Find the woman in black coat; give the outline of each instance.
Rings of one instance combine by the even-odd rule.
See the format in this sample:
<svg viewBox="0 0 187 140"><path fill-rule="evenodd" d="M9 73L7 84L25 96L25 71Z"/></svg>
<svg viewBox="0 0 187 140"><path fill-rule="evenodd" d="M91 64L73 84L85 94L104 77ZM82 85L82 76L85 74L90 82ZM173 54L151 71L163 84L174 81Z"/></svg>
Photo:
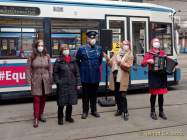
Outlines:
<svg viewBox="0 0 187 140"><path fill-rule="evenodd" d="M58 124L61 125L63 124L63 116L64 118L63 111L65 105L66 107L66 111L65 120L69 122L74 122L73 118L71 117L72 113L72 105L78 104L77 103L77 90L80 89L80 77L78 67L76 61L77 60L69 55L69 50L68 46L65 45L62 47L61 54L56 60L53 70L54 82L56 83L57 87L57 96L58 114Z"/></svg>

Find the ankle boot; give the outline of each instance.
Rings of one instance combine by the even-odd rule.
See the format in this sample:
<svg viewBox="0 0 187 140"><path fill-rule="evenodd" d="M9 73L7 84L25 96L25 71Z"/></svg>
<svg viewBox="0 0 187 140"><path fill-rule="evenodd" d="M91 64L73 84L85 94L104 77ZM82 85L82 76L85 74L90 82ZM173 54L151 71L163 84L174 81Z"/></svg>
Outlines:
<svg viewBox="0 0 187 140"><path fill-rule="evenodd" d="M63 118L62 117L58 117L58 123L59 125L63 125Z"/></svg>
<svg viewBox="0 0 187 140"><path fill-rule="evenodd" d="M159 118L160 116L163 120L167 120L167 118L164 112L159 112Z"/></svg>
<svg viewBox="0 0 187 140"><path fill-rule="evenodd" d="M46 118L42 117L44 116L42 114L39 119L39 121L45 123L46 122Z"/></svg>
<svg viewBox="0 0 187 140"><path fill-rule="evenodd" d="M151 112L150 116L153 120L157 120L157 117L156 112Z"/></svg>
<svg viewBox="0 0 187 140"><path fill-rule="evenodd" d="M33 127L36 128L37 128L39 123L38 118L35 118L33 121Z"/></svg>

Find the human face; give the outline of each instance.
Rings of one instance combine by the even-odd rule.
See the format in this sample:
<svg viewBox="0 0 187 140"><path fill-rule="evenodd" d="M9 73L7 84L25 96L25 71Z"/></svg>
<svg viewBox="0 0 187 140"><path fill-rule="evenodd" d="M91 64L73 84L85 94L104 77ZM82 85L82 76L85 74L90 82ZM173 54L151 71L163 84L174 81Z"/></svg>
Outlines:
<svg viewBox="0 0 187 140"><path fill-rule="evenodd" d="M91 46L94 46L96 42L96 39L94 38L88 38L88 41Z"/></svg>
<svg viewBox="0 0 187 140"><path fill-rule="evenodd" d="M44 45L43 41L41 41L38 43L37 50L38 52L42 53L44 49Z"/></svg>
<svg viewBox="0 0 187 140"><path fill-rule="evenodd" d="M71 53L70 52L68 47L64 47L62 50L62 54L65 56L67 56Z"/></svg>
<svg viewBox="0 0 187 140"><path fill-rule="evenodd" d="M123 41L122 45L122 49L126 51L129 50L129 43L125 41Z"/></svg>

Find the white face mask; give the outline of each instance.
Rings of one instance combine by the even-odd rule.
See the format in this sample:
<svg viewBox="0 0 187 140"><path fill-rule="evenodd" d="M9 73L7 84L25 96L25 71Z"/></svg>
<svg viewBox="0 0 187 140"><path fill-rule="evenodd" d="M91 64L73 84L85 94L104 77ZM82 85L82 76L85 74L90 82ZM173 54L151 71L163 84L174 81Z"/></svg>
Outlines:
<svg viewBox="0 0 187 140"><path fill-rule="evenodd" d="M41 52L39 53L43 52L44 48L45 47L41 47L41 46L37 48L38 52Z"/></svg>
<svg viewBox="0 0 187 140"><path fill-rule="evenodd" d="M153 47L156 48L160 48L160 43L158 42L153 42Z"/></svg>
<svg viewBox="0 0 187 140"><path fill-rule="evenodd" d="M123 48L125 51L129 49L129 46L127 45L123 45Z"/></svg>
<svg viewBox="0 0 187 140"><path fill-rule="evenodd" d="M68 56L70 52L69 50L64 50L63 53L64 56Z"/></svg>
<svg viewBox="0 0 187 140"><path fill-rule="evenodd" d="M96 41L96 39L92 39L91 38L90 43L92 46L95 45Z"/></svg>

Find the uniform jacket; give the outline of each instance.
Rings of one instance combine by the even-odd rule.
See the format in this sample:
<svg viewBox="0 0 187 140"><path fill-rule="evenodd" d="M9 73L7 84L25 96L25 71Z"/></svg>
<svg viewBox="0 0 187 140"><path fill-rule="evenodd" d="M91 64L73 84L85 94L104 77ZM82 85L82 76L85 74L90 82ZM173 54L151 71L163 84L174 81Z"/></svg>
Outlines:
<svg viewBox="0 0 187 140"><path fill-rule="evenodd" d="M76 59L72 57L70 63L65 62L63 58L64 57L59 57L54 64L53 74L54 80L55 84L56 82L57 88L56 92L57 94L57 102L58 106L71 105L77 104L77 86L80 86L80 80L79 69L77 65Z"/></svg>
<svg viewBox="0 0 187 140"><path fill-rule="evenodd" d="M44 94L46 95L51 93L52 91L52 65L50 60L50 56L48 55L44 56L40 56L38 55L33 61L30 56L29 60L28 58L27 67L27 78L30 82L31 80L31 89L32 95L37 95L41 96L42 94L42 83L43 81L44 89Z"/></svg>
<svg viewBox="0 0 187 140"><path fill-rule="evenodd" d="M121 60L121 64L120 68L121 72L120 83L120 91L127 91L129 82L130 67L132 66L133 62L133 56L131 52L132 51L128 51L122 58ZM110 60L108 63L109 64L111 68L110 75L110 80L109 89L113 91L114 91L114 79L113 72L116 66L116 61L115 57L117 57L115 54ZM122 65L127 68L126 70L121 68Z"/></svg>
<svg viewBox="0 0 187 140"><path fill-rule="evenodd" d="M76 57L79 65L80 70L81 82L88 83L96 83L100 81L101 80L100 73L100 66L102 62L102 48L96 44L92 49L88 44L83 46L78 49Z"/></svg>

